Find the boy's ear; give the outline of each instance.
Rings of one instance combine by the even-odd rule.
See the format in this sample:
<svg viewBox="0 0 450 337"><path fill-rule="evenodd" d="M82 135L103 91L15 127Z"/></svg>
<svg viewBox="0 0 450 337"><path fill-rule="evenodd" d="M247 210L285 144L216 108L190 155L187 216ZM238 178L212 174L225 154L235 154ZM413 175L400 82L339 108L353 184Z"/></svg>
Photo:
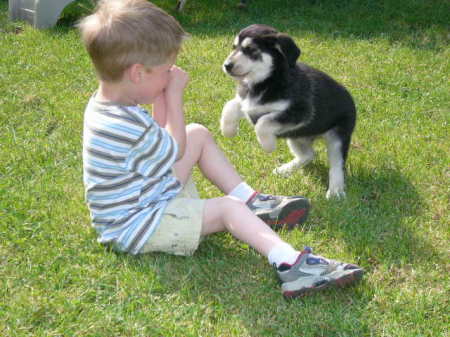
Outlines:
<svg viewBox="0 0 450 337"><path fill-rule="evenodd" d="M144 66L140 64L133 64L125 70L124 75L125 76L129 78L127 79L136 84L140 83L140 82L142 78L142 74L145 70Z"/></svg>
<svg viewBox="0 0 450 337"><path fill-rule="evenodd" d="M292 67L295 66L297 60L301 53L300 49L297 46L292 38L286 34L280 33L281 34L277 34L277 44L279 45L280 49L286 58L290 67Z"/></svg>

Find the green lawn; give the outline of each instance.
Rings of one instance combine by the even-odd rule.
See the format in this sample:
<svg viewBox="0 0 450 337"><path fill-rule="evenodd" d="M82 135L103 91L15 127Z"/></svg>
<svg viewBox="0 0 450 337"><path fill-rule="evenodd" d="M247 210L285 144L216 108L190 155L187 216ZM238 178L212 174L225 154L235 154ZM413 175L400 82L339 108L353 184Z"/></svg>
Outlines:
<svg viewBox="0 0 450 337"><path fill-rule="evenodd" d="M298 230L280 234L299 249L308 244L323 256L360 263L367 272L362 282L354 288L328 291L306 298L287 302L281 295L277 279L266 260L225 233L207 238L193 257L184 258L161 254L133 257L111 252L99 245L91 228L83 194L81 150L82 111L96 84L89 60L71 23L79 10L73 4L64 13L64 21L53 29L38 31L26 24L7 21L7 1L0 0L0 336L285 336L404 336L449 336L450 284L449 280L450 84L450 3L445 0L389 0L379 1L283 0L252 1L246 11L236 9L237 0L189 0L182 15L174 12L175 0L159 0L154 2L176 16L191 35L177 63L190 73L191 81L185 96L187 121L206 124L246 180L257 189L273 193L309 196L314 206L308 222ZM359 117L348 162L347 199L339 201L325 199L328 166L323 144L318 144L318 157L310 166L287 179L274 176L270 170L291 158L285 143L280 141L276 152L267 156L257 145L253 128L243 121L239 138L224 139L218 130L221 108L234 94L234 83L220 70L236 32L251 23L266 23L292 35L302 50L302 60L331 74L349 88L357 103ZM219 191L195 172L202 197L219 196Z"/></svg>

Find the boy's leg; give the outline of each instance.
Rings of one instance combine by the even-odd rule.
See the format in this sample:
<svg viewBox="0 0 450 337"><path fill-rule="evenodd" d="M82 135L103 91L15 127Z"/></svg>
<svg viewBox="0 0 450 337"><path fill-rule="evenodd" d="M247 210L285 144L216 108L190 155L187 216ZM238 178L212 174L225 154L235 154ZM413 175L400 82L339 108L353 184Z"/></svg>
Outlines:
<svg viewBox="0 0 450 337"><path fill-rule="evenodd" d="M242 183L242 179L234 168L217 145L208 129L199 124L189 124L187 127L187 141L184 155L180 160L176 162L174 166L177 177L184 185L192 174L192 170L195 165L198 165L203 174L223 192L227 194L236 186Z"/></svg>
<svg viewBox="0 0 450 337"><path fill-rule="evenodd" d="M189 124L187 127L187 141L184 155L174 166L177 177L184 184L191 175L193 167L197 164L204 175L223 192L237 197L246 202L249 208L265 222L270 225L279 226L277 225L288 224L290 229L306 220L310 206L309 201L303 197L288 198L280 196L275 196L257 193L249 186L245 183L217 145L208 129L199 124Z"/></svg>
<svg viewBox="0 0 450 337"><path fill-rule="evenodd" d="M202 227L202 235L206 235L221 231L228 231L236 238L248 244L269 259L269 263L275 267L282 284L283 296L291 298L308 294L321 290L333 285L342 286L351 284L361 279L364 270L355 265L327 259L320 256L313 255L311 248L306 248L301 252L297 251L279 237L275 232L256 216L241 202L230 197L224 197L206 200L204 209Z"/></svg>
<svg viewBox="0 0 450 337"><path fill-rule="evenodd" d="M217 232L228 231L236 238L246 243L263 255L268 257L270 252L274 247L288 245L268 226L251 211L243 202L232 197L227 196L225 197L215 198L206 200L204 209L202 225L202 235L209 235ZM300 252L294 251L294 259L286 259L294 262Z"/></svg>

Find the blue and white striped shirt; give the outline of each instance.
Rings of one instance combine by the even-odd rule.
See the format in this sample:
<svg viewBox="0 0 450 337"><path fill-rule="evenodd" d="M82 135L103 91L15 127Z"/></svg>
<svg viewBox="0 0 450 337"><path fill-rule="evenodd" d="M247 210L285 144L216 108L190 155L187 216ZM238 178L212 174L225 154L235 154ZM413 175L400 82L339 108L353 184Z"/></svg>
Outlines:
<svg viewBox="0 0 450 337"><path fill-rule="evenodd" d="M137 254L157 227L168 202L178 194L182 187L180 183L173 174L172 167L176 159L178 148L176 143L166 130L160 127L143 108L136 106L123 106L95 101L95 94L90 100L86 108L84 117L83 156L84 180L86 200L91 213L92 223L99 235L98 242L111 244L118 250Z"/></svg>

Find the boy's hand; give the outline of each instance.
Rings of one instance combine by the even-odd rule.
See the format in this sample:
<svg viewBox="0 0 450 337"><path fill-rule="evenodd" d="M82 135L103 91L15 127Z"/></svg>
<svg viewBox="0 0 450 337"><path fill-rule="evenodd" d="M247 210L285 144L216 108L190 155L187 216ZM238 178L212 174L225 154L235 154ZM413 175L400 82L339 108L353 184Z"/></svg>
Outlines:
<svg viewBox="0 0 450 337"><path fill-rule="evenodd" d="M166 119L167 117L166 129L178 144L178 151L177 160L184 156L186 141L186 128L183 109L183 92L189 80L188 74L180 68L174 65L170 71L168 84L165 89L166 105Z"/></svg>
<svg viewBox="0 0 450 337"><path fill-rule="evenodd" d="M189 78L188 74L183 70L174 64L170 70L169 81L165 90L167 98L172 99L176 96L182 97L184 90L187 85Z"/></svg>

